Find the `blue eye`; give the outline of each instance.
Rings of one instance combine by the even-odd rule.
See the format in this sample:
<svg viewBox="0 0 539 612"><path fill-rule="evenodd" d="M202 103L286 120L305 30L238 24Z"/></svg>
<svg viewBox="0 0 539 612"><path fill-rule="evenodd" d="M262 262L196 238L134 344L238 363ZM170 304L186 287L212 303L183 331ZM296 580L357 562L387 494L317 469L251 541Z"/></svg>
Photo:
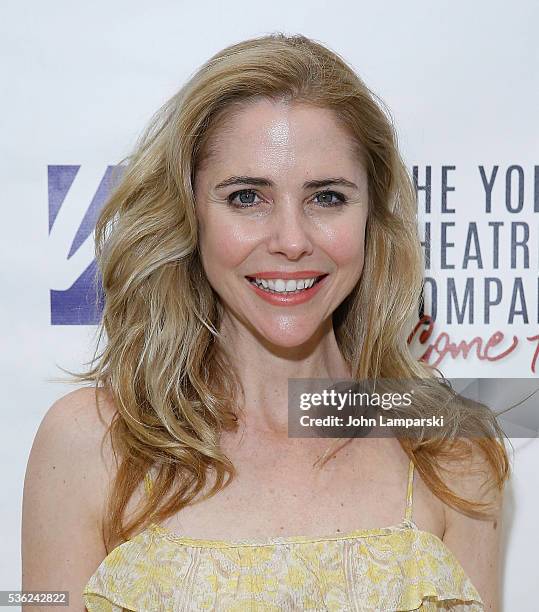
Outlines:
<svg viewBox="0 0 539 612"><path fill-rule="evenodd" d="M248 189L243 189L245 190L240 190L232 193L227 197L228 203L233 206L239 208L248 208L253 206L254 202L252 201L248 201L242 200L243 196L247 196L249 198L256 195L256 191ZM240 196L240 200L239 203L234 203L236 196Z"/></svg>
<svg viewBox="0 0 539 612"><path fill-rule="evenodd" d="M346 199L344 195L338 192L334 191L327 190L317 193L314 198L321 196L325 196L329 195L332 196L336 196L337 201L326 201L322 203L322 207L334 207L343 205L347 203Z"/></svg>

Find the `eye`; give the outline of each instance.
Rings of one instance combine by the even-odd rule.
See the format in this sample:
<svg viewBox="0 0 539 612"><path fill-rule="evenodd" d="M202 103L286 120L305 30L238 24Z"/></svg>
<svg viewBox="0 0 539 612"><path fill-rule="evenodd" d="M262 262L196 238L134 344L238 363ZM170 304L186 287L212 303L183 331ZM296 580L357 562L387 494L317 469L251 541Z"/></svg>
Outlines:
<svg viewBox="0 0 539 612"><path fill-rule="evenodd" d="M244 189L231 193L227 198L227 200L230 205L239 208L247 208L252 207L255 203L251 198L256 195L256 191L249 189ZM239 201L235 202L237 196L239 196Z"/></svg>
<svg viewBox="0 0 539 612"><path fill-rule="evenodd" d="M320 192L314 196L315 198L329 196L335 196L337 199L337 201L332 201L331 198L323 200L319 203L324 207L335 207L343 205L347 203L346 197L342 193L334 191L326 190L321 192Z"/></svg>
<svg viewBox="0 0 539 612"><path fill-rule="evenodd" d="M257 195L255 190L250 189L243 189L231 193L227 198L228 203L232 206L238 208L248 208L252 207L257 203L252 199ZM347 203L347 199L342 193L329 190L320 192L314 196L315 199L321 197L325 199L318 202L321 206L325 208L342 206ZM336 200L331 199L335 196Z"/></svg>

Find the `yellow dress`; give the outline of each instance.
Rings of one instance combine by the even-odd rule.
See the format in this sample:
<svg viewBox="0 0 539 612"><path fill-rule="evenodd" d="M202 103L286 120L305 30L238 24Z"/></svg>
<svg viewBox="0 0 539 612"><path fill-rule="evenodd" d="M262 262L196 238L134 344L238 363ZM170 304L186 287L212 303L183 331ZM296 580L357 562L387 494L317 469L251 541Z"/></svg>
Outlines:
<svg viewBox="0 0 539 612"><path fill-rule="evenodd" d="M89 612L160 611L277 612L281 611L344 612L428 611L475 612L485 610L480 596L454 555L437 535L419 529L411 519L414 465L410 460L405 516L400 524L372 529L360 529L344 535L316 537L273 537L260 541L249 540L229 541L193 539L176 535L156 523L115 548L101 563L84 588L83 599ZM146 485L148 492L152 483L147 474Z"/></svg>

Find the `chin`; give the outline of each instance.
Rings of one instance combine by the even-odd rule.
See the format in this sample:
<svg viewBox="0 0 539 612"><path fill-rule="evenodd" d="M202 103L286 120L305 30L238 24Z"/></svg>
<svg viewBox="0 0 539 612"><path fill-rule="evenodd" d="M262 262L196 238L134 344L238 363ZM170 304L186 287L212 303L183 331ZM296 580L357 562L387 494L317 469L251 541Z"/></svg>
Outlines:
<svg viewBox="0 0 539 612"><path fill-rule="evenodd" d="M310 341L316 333L318 326L306 326L302 325L294 326L294 324L280 328L274 327L270 329L266 328L258 328L258 334L268 342L276 346L284 348L293 348L302 346Z"/></svg>

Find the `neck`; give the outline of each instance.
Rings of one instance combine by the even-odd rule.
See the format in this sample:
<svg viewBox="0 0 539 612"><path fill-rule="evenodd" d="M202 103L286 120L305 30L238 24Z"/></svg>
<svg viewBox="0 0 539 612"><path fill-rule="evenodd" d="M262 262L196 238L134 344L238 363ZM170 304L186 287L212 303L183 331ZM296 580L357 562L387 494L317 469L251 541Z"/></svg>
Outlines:
<svg viewBox="0 0 539 612"><path fill-rule="evenodd" d="M245 401L242 407L242 434L263 433L287 437L288 411L288 380L294 378L326 378L330 379L351 378L351 372L339 349L332 324L331 318L327 319L307 342L297 346L285 347L274 345L229 317L224 317L220 330L223 338L222 347L236 371L244 391Z"/></svg>

